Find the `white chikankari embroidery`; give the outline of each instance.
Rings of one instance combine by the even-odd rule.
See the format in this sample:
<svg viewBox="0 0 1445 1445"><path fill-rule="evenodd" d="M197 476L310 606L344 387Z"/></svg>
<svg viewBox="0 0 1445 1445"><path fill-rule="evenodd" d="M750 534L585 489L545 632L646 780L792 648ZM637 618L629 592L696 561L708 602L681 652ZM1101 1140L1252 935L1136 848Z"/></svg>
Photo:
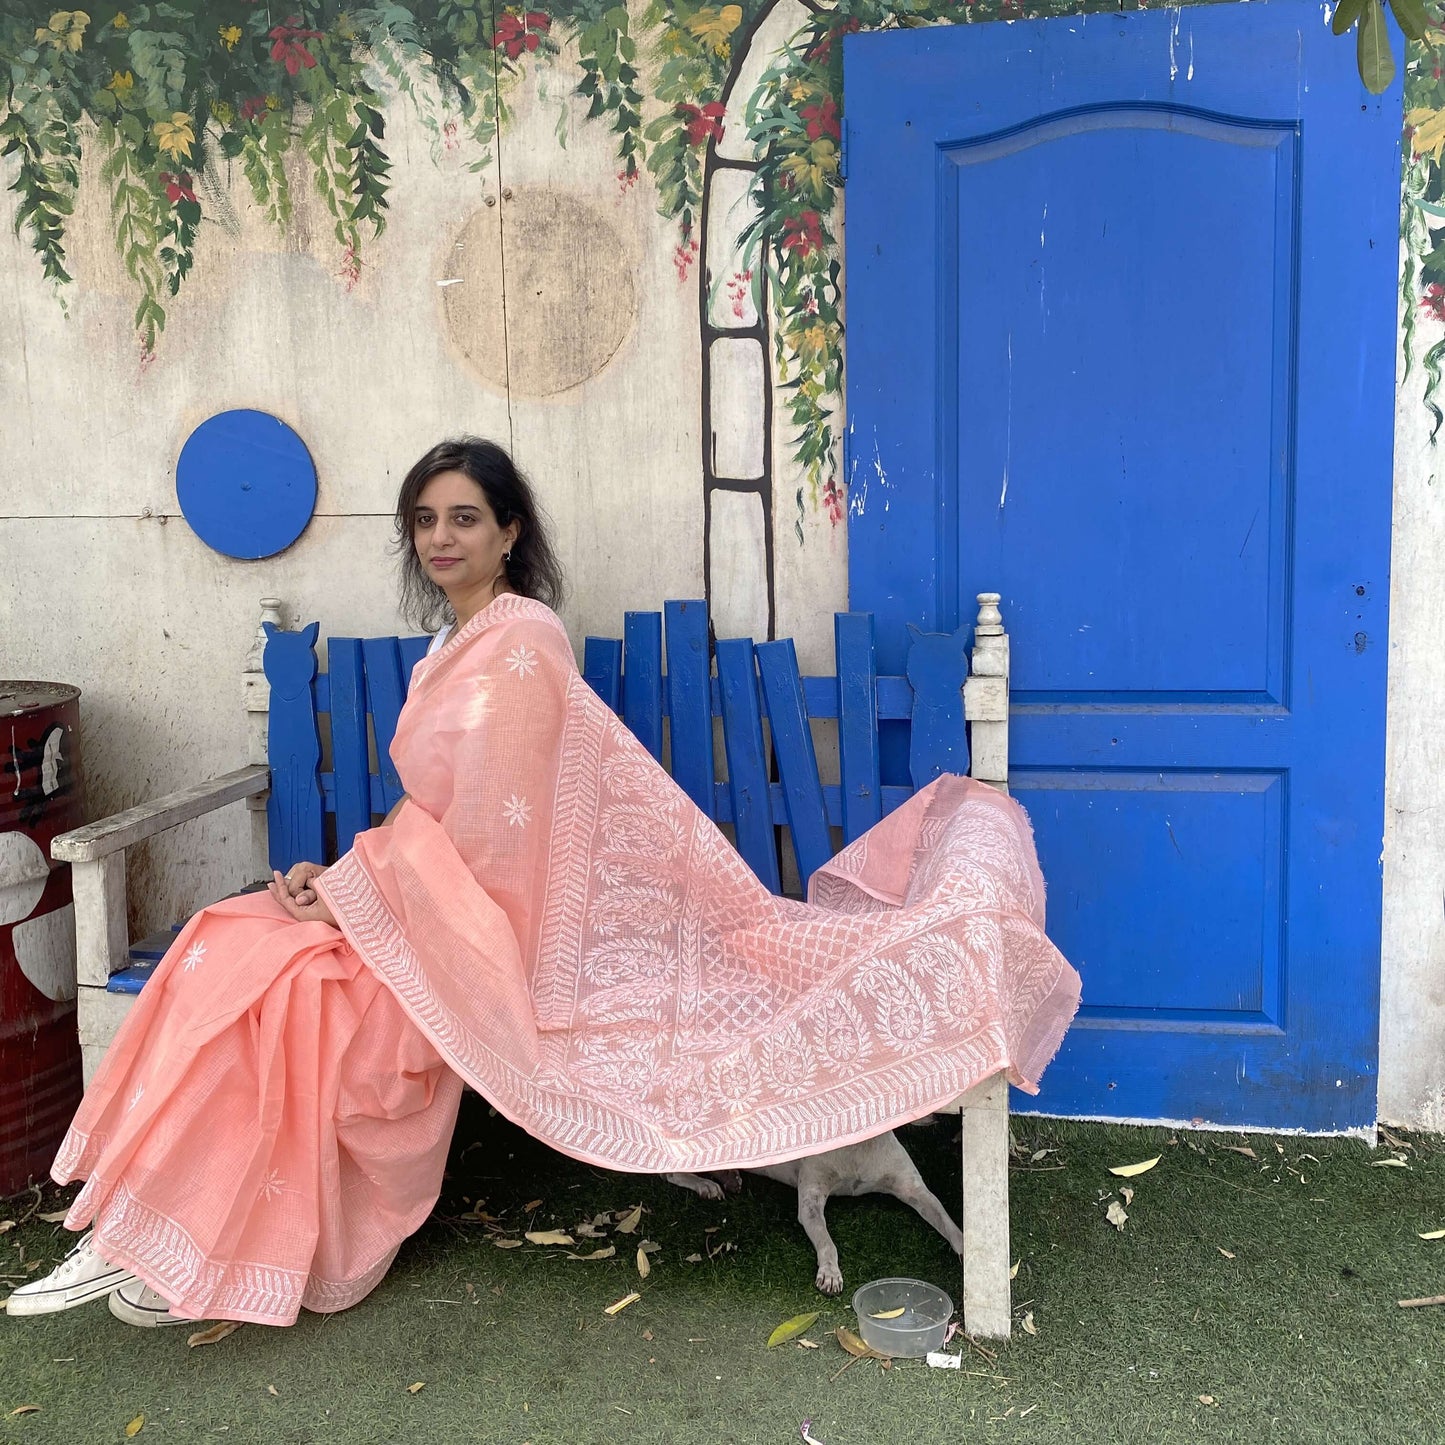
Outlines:
<svg viewBox="0 0 1445 1445"><path fill-rule="evenodd" d="M140 1101L144 1093L144 1084L138 1082L127 1105L127 1112L132 1111Z"/></svg>
<svg viewBox="0 0 1445 1445"><path fill-rule="evenodd" d="M525 799L518 797L514 794L506 800L503 806L504 814L509 825L524 827L531 821L532 807Z"/></svg>
<svg viewBox="0 0 1445 1445"><path fill-rule="evenodd" d="M197 965L203 961L206 951L206 946L203 941L197 940L190 946L183 959L185 971L193 971Z"/></svg>
<svg viewBox="0 0 1445 1445"><path fill-rule="evenodd" d="M288 1191L286 1181L282 1178L277 1170L273 1169L266 1174L260 1183L259 1192L261 1199L269 1200Z"/></svg>
<svg viewBox="0 0 1445 1445"><path fill-rule="evenodd" d="M517 645L508 655L508 668L522 678L526 678L536 671L538 663L538 655L536 651L524 645Z"/></svg>

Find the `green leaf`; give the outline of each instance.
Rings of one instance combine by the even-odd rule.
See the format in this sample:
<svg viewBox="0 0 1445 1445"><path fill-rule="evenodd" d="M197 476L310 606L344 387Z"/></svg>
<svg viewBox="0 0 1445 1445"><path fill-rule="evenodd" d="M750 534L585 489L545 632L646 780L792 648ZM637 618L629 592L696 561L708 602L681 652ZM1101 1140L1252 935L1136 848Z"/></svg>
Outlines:
<svg viewBox="0 0 1445 1445"><path fill-rule="evenodd" d="M1395 64L1381 0L1368 0L1357 33L1357 61L1360 76L1370 94L1381 94L1387 89L1395 75Z"/></svg>
<svg viewBox="0 0 1445 1445"><path fill-rule="evenodd" d="M1389 0L1390 9L1403 34L1412 41L1421 42L1425 37L1429 27L1428 18L1421 0Z"/></svg>
<svg viewBox="0 0 1445 1445"><path fill-rule="evenodd" d="M1348 31L1362 15L1366 5L1371 0L1339 0L1332 19L1331 28L1336 37L1342 35Z"/></svg>
<svg viewBox="0 0 1445 1445"><path fill-rule="evenodd" d="M816 1310L795 1316L778 1325L768 1338L767 1347L772 1348L779 1344L794 1339L806 1332L819 1318L821 1312Z"/></svg>

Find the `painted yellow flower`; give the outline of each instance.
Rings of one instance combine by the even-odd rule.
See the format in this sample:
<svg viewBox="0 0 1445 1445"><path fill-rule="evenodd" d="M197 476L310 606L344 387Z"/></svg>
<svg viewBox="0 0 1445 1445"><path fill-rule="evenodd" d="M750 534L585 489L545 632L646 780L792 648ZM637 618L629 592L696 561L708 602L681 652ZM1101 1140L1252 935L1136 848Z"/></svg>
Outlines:
<svg viewBox="0 0 1445 1445"><path fill-rule="evenodd" d="M1412 148L1416 155L1431 155L1438 165L1445 147L1445 111L1424 107L1408 111L1405 122L1413 129Z"/></svg>
<svg viewBox="0 0 1445 1445"><path fill-rule="evenodd" d="M828 337L827 328L821 323L816 323L801 332L798 336L798 352L804 360L810 362L819 359L826 353L828 346Z"/></svg>
<svg viewBox="0 0 1445 1445"><path fill-rule="evenodd" d="M797 153L789 157L782 163L783 169L790 173L799 189L808 191L820 196L826 192L836 171L836 145L831 139L823 138L812 143L806 152Z"/></svg>
<svg viewBox="0 0 1445 1445"><path fill-rule="evenodd" d="M743 14L741 5L730 4L718 9L704 7L686 22L688 30L701 42L719 56L726 56L730 49L730 38L742 22Z"/></svg>
<svg viewBox="0 0 1445 1445"><path fill-rule="evenodd" d="M806 82L800 79L795 81L789 92L790 98L795 105L800 104L812 95L812 87Z"/></svg>
<svg viewBox="0 0 1445 1445"><path fill-rule="evenodd" d="M82 47L84 33L90 22L89 14L79 10L55 12L51 15L48 26L39 28L35 32L35 41L48 42L54 49L78 52Z"/></svg>
<svg viewBox="0 0 1445 1445"><path fill-rule="evenodd" d="M106 88L112 92L119 99L125 99L133 89L134 83L134 77L131 71L122 72L114 71L111 79Z"/></svg>
<svg viewBox="0 0 1445 1445"><path fill-rule="evenodd" d="M152 129L157 141L158 148L176 160L190 157L194 136L193 126L189 116L184 112L173 112L171 120L155 122Z"/></svg>
<svg viewBox="0 0 1445 1445"><path fill-rule="evenodd" d="M212 103L211 113L220 124L229 125L234 118L235 112L230 104L221 100L217 100Z"/></svg>
<svg viewBox="0 0 1445 1445"><path fill-rule="evenodd" d="M243 37L243 32L240 27L233 24L228 26L219 27L219 36L228 51L234 50L235 47Z"/></svg>
<svg viewBox="0 0 1445 1445"><path fill-rule="evenodd" d="M114 28L123 30L129 27L129 20L123 12L118 12L113 19L112 24Z"/></svg>

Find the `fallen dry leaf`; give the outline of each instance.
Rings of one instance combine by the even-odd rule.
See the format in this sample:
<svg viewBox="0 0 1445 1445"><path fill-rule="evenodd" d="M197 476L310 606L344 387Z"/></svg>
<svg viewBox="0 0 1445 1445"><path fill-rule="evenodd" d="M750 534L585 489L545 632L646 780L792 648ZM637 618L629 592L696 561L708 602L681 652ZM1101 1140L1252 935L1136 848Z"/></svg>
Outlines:
<svg viewBox="0 0 1445 1445"><path fill-rule="evenodd" d="M1395 1167L1408 1169L1409 1165L1405 1160L1397 1158L1388 1158L1379 1160L1371 1161L1371 1167Z"/></svg>
<svg viewBox="0 0 1445 1445"><path fill-rule="evenodd" d="M891 1310L876 1312L870 1312L870 1317L875 1319L884 1320L889 1320L901 1317L905 1311L906 1306L901 1306Z"/></svg>
<svg viewBox="0 0 1445 1445"><path fill-rule="evenodd" d="M222 1321L206 1329L190 1334L186 1340L189 1348L212 1345L227 1337L243 1326L241 1321Z"/></svg>
<svg viewBox="0 0 1445 1445"><path fill-rule="evenodd" d="M648 1254L660 1253L662 1246L658 1243L649 1239L643 1239L638 1247L644 1252Z"/></svg>
<svg viewBox="0 0 1445 1445"><path fill-rule="evenodd" d="M406 1387L409 1394L415 1395L425 1388L426 1381L416 1381Z"/></svg>
<svg viewBox="0 0 1445 1445"><path fill-rule="evenodd" d="M1419 1233L1417 1236L1423 1240L1437 1240L1445 1238L1445 1229L1440 1229L1427 1232Z"/></svg>
<svg viewBox="0 0 1445 1445"><path fill-rule="evenodd" d="M1113 1175L1124 1178L1131 1178L1142 1174L1154 1168L1159 1162L1161 1156L1156 1156L1150 1159L1133 1164L1110 1167L1108 1171Z"/></svg>
<svg viewBox="0 0 1445 1445"><path fill-rule="evenodd" d="M621 1218L616 1226L616 1232L622 1234L630 1234L634 1232L641 1220L642 1214L642 1206L638 1205Z"/></svg>
<svg viewBox="0 0 1445 1445"><path fill-rule="evenodd" d="M279 1392L273 1384L268 1384L267 1388L267 1392L274 1397L279 1398Z"/></svg>
<svg viewBox="0 0 1445 1445"><path fill-rule="evenodd" d="M653 1332L649 1329L643 1331L642 1339L651 1342L654 1338Z"/></svg>
<svg viewBox="0 0 1445 1445"><path fill-rule="evenodd" d="M767 1347L772 1348L779 1344L800 1336L816 1322L821 1312L816 1310L791 1317L778 1325L771 1333L767 1342Z"/></svg>
<svg viewBox="0 0 1445 1445"><path fill-rule="evenodd" d="M639 1247L636 1253L636 1267L640 1277L646 1279L650 1273L651 1268L647 1253L643 1248Z"/></svg>
<svg viewBox="0 0 1445 1445"><path fill-rule="evenodd" d="M1217 1401L1210 1395L1206 1394L1202 1394L1197 1397L1199 1402L1203 1405L1210 1407L1217 1407Z"/></svg>
<svg viewBox="0 0 1445 1445"><path fill-rule="evenodd" d="M492 1242L496 1248L511 1249L521 1247L524 1242L523 1240L514 1238L494 1238Z"/></svg>
<svg viewBox="0 0 1445 1445"><path fill-rule="evenodd" d="M16 1227L16 1222L13 1220L4 1220L0 1222L0 1235Z"/></svg>
<svg viewBox="0 0 1445 1445"><path fill-rule="evenodd" d="M609 1245L593 1251L589 1254L582 1254L569 1251L566 1256L569 1259L584 1261L598 1261L614 1257L616 1253L616 1246Z"/></svg>
<svg viewBox="0 0 1445 1445"><path fill-rule="evenodd" d="M1225 1258L1233 1261L1236 1257L1234 1253L1220 1246L1216 1246L1220 1254Z"/></svg>
<svg viewBox="0 0 1445 1445"><path fill-rule="evenodd" d="M1022 1261L1016 1261L1010 1268L1009 1275L1010 1281L1016 1278L1018 1274L1021 1262Z"/></svg>
<svg viewBox="0 0 1445 1445"><path fill-rule="evenodd" d="M126 1425L124 1433L127 1438L133 1438L145 1427L145 1416L142 1414L134 1418Z"/></svg>
<svg viewBox="0 0 1445 1445"><path fill-rule="evenodd" d="M10 1417L20 1416L40 1411L42 1407L34 1404L25 1404L12 1409L9 1413Z"/></svg>
<svg viewBox="0 0 1445 1445"><path fill-rule="evenodd" d="M1034 1320L1033 1311L1026 1312L1021 1321L1021 1327L1028 1334L1032 1336L1036 1336L1038 1332Z"/></svg>
<svg viewBox="0 0 1445 1445"><path fill-rule="evenodd" d="M802 1338L795 1341L797 1347L806 1349L815 1350L819 1348L818 1343L810 1339Z"/></svg>
<svg viewBox="0 0 1445 1445"><path fill-rule="evenodd" d="M605 1237L606 1231L586 1222L572 1226L572 1233L579 1238L598 1238Z"/></svg>
<svg viewBox="0 0 1445 1445"><path fill-rule="evenodd" d="M533 1244L548 1246L570 1246L575 1245L576 1241L570 1234L561 1230L546 1230L544 1231L529 1231L525 1233L525 1239Z"/></svg>
<svg viewBox="0 0 1445 1445"><path fill-rule="evenodd" d="M1120 1231L1124 1229L1128 1216L1123 1207L1117 1200L1111 1200L1106 1213L1106 1220Z"/></svg>
<svg viewBox="0 0 1445 1445"><path fill-rule="evenodd" d="M1221 1145L1220 1147L1231 1152L1235 1152L1251 1159L1257 1159L1257 1155L1253 1149L1248 1146Z"/></svg>
<svg viewBox="0 0 1445 1445"><path fill-rule="evenodd" d="M702 1262L703 1256L698 1253L694 1253L685 1256L685 1262L694 1264Z"/></svg>
<svg viewBox="0 0 1445 1445"><path fill-rule="evenodd" d="M63 1223L68 1215L68 1209L64 1209L56 1211L43 1213L36 1216L39 1221L47 1223Z"/></svg>
<svg viewBox="0 0 1445 1445"><path fill-rule="evenodd" d="M870 1347L855 1333L844 1326L839 1326L835 1331L835 1336L841 1348L847 1353L856 1358L886 1358Z"/></svg>
<svg viewBox="0 0 1445 1445"><path fill-rule="evenodd" d="M635 1291L629 1293L605 1308L603 1313L609 1316L614 1316L640 1299L641 1295Z"/></svg>
<svg viewBox="0 0 1445 1445"><path fill-rule="evenodd" d="M536 1199L529 1202L523 1206L523 1212L530 1213L540 1208L544 1201L541 1199Z"/></svg>
<svg viewBox="0 0 1445 1445"><path fill-rule="evenodd" d="M1120 1194L1126 1207L1132 1204L1132 1200L1135 1192L1132 1188L1125 1186L1120 1189Z"/></svg>

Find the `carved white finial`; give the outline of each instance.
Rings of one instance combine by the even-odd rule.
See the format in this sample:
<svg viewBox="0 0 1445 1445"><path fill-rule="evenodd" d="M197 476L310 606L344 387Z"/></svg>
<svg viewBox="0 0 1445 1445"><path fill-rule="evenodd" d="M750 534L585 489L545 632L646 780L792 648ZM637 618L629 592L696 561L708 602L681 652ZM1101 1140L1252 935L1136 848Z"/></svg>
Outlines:
<svg viewBox="0 0 1445 1445"><path fill-rule="evenodd" d="M263 656L267 639L263 624L269 622L278 627L284 627L282 598L265 597L260 600L260 620L246 657L244 671L258 673L263 671Z"/></svg>
<svg viewBox="0 0 1445 1445"><path fill-rule="evenodd" d="M1000 594L989 592L976 594L979 608L975 631L976 635L991 636L1001 635L1004 631L1001 613L999 608Z"/></svg>

